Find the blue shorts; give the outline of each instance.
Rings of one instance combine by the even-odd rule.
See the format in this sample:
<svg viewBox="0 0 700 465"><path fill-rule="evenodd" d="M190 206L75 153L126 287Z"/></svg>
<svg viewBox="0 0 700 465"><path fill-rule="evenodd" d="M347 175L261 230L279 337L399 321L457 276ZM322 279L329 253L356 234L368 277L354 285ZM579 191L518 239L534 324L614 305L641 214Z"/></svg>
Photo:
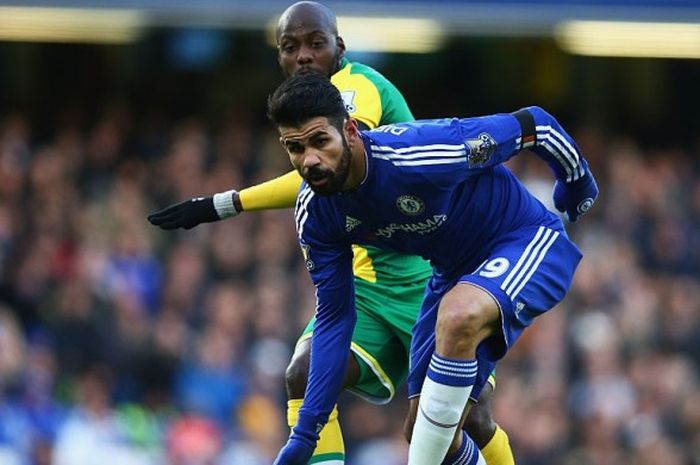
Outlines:
<svg viewBox="0 0 700 465"><path fill-rule="evenodd" d="M496 364L514 344L524 329L538 316L552 308L563 299L570 285L576 268L582 256L579 250L569 239L563 229L552 229L542 226L523 229L500 238L493 247L487 259L478 267L448 282L435 274L427 286L421 312L412 332L410 371L408 379L408 397L419 395L435 345L435 328L438 309L442 297L457 284L463 282L475 285L491 295L498 304L501 315L501 331L482 342L477 349L478 373L476 382L471 392L471 398L476 401Z"/></svg>

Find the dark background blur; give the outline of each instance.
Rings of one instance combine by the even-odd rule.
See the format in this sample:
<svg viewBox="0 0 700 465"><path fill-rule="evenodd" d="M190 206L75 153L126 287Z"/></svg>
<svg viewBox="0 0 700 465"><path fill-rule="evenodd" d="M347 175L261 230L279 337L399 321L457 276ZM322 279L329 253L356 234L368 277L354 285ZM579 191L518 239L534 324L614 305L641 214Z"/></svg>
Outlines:
<svg viewBox="0 0 700 465"><path fill-rule="evenodd" d="M299 255L290 211L256 213L182 232L165 233L147 224L146 214L176 201L249 185L289 171L289 164L264 113L266 97L282 79L274 50L267 42L267 25L288 3L206 2L196 8L179 2L154 2L103 2L101 6L132 8L149 13L136 38L119 43L5 37L0 43L0 465L192 465L269 465L286 437L283 375L294 341L314 309L313 292ZM510 436L518 465L700 465L700 115L700 60L687 58L581 56L564 52L552 31L567 13L593 19L684 20L699 26L700 9L691 2L640 1L636 5L540 1L512 3L432 2L328 3L339 13L435 17L445 40L431 53L383 53L362 51L344 31L350 58L375 66L401 89L417 117L467 116L510 111L532 103L546 107L575 136L599 181L602 196L592 213L568 229L586 254L571 291L559 308L540 319L499 366L494 416ZM405 464L406 447L400 431L406 404L402 391L391 405L377 408L344 394L340 406L350 465ZM539 159L524 154L508 164L546 204L550 201L552 178ZM97 2L30 2L37 5L88 7ZM11 11L0 5L0 36L4 37Z"/></svg>

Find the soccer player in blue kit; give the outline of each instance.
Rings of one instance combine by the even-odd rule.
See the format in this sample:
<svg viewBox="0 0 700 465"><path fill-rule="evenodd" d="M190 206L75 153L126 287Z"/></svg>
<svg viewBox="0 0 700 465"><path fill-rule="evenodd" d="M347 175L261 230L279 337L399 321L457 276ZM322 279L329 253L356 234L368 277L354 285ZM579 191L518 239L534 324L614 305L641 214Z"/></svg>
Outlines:
<svg viewBox="0 0 700 465"><path fill-rule="evenodd" d="M269 97L268 112L293 165L303 177L295 212L298 237L317 295L316 323L311 344L311 368L304 402L289 440L278 455L275 465L306 465L340 390L355 319L351 245L357 242L429 259L433 268L418 321L413 328L408 386L410 406L406 430L410 439L409 465L481 465L485 462L474 442L459 428L472 398L476 400L490 373L529 324L564 298L582 254L567 236L560 218L537 201L502 163L526 147L548 163L555 176L554 205L572 221L590 209L598 194L597 185L574 141L552 116L537 106L510 113L474 118L429 120L385 126L362 132L346 112L340 93L325 76L308 74L289 78Z"/></svg>

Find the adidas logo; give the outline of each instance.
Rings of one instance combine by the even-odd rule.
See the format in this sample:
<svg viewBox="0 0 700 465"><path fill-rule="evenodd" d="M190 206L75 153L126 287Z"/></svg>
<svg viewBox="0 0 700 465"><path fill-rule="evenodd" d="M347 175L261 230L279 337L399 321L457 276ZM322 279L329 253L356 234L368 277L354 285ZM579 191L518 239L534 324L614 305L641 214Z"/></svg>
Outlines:
<svg viewBox="0 0 700 465"><path fill-rule="evenodd" d="M346 230L347 232L351 232L354 228L361 224L361 221L357 219L347 216L346 217Z"/></svg>

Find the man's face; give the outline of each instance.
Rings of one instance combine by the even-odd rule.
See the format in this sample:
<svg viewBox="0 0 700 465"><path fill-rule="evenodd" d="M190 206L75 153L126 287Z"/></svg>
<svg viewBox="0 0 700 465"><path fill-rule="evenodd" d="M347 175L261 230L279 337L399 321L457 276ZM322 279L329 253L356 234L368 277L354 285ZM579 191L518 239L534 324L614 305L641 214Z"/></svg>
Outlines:
<svg viewBox="0 0 700 465"><path fill-rule="evenodd" d="M313 190L320 195L332 195L344 189L350 171L351 151L343 133L339 131L324 117L316 117L298 128L280 127L280 141L287 151L289 155L291 163Z"/></svg>
<svg viewBox="0 0 700 465"><path fill-rule="evenodd" d="M312 71L320 72L329 77L339 69L339 64L344 52L342 41L329 31L318 25L312 23L296 22L290 22L281 32L278 38L278 60L285 76Z"/></svg>

